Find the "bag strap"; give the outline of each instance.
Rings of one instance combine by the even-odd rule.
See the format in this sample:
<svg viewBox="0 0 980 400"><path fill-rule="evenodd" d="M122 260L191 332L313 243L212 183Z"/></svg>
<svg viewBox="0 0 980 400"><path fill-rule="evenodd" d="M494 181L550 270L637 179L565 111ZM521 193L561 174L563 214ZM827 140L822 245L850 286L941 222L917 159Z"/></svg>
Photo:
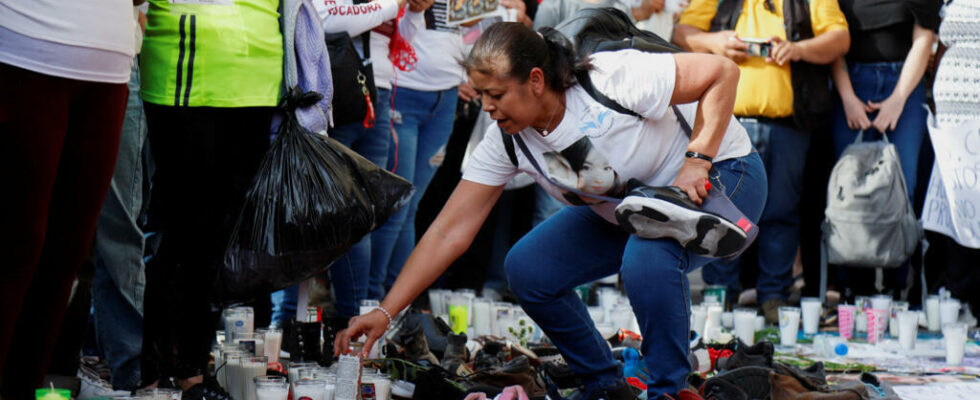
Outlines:
<svg viewBox="0 0 980 400"><path fill-rule="evenodd" d="M576 74L577 81L580 85L592 98L608 108L621 114L633 116L642 120L645 118L634 111L627 108L607 96L597 89L592 82L587 70ZM676 105L671 105L672 110L686 135L690 139L693 131L686 119Z"/></svg>
<svg viewBox="0 0 980 400"><path fill-rule="evenodd" d="M518 161L517 156L515 150L514 142L513 138L498 127L506 152L512 164L516 167L518 166Z"/></svg>
<svg viewBox="0 0 980 400"><path fill-rule="evenodd" d="M505 136L510 136L517 144L520 148L522 152L538 173L553 185L561 189L578 195L614 203L618 203L622 201L622 199L588 193L563 185L552 178L544 172L535 158L531 154L526 144L519 135L507 135L501 128L500 132ZM505 138L505 144L507 141Z"/></svg>

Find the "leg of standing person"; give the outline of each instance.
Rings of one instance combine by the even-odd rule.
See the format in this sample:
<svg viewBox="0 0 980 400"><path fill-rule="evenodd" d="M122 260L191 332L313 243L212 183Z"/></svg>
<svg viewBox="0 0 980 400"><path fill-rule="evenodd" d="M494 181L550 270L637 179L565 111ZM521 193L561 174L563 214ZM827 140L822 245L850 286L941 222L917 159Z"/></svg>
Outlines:
<svg viewBox="0 0 980 400"><path fill-rule="evenodd" d="M48 76L0 64L0 92L5 94L0 102L0 133L5 143L0 152L0 168L5 187L12 193L0 215L5 223L0 248L8 261L2 269L0 279L0 361L3 365L2 396L9 398L30 398L41 383L65 312L76 272L89 252L98 214L107 191L116 156L127 93L126 85L86 82Z"/></svg>
<svg viewBox="0 0 980 400"><path fill-rule="evenodd" d="M390 288L415 245L415 216L419 202L445 156L445 147L452 130L458 89L454 88L436 92L424 92L401 88L400 93L401 98L396 98L395 109L399 110L399 104L406 105L401 108L403 122L409 128L406 136L414 133L416 137L414 154L405 152L407 157L402 157L399 150L399 168L411 169L411 178L405 177L410 180L417 190L408 205L404 206L405 216L392 249L384 283L384 288ZM400 144L402 139L402 128L396 123ZM395 173L400 174L396 168Z"/></svg>
<svg viewBox="0 0 980 400"><path fill-rule="evenodd" d="M140 223L140 215L143 208L143 151L147 133L142 101L140 97L140 75L138 62L134 64L129 84L129 95L116 165L109 191L99 217L95 243L96 262L92 288L95 329L98 343L111 369L111 383L116 389L132 390L138 387L140 380L139 359L142 347L143 323L142 318L145 281L143 260L145 239Z"/></svg>
<svg viewBox="0 0 980 400"><path fill-rule="evenodd" d="M146 289L144 305L144 359L142 375L147 384L172 374L186 390L205 373L217 318L212 311L209 295L215 270L218 266L248 188L269 145L268 129L274 109L265 107L245 108L174 107L145 104L153 156L156 165L150 214L154 227L161 235L158 252L146 267Z"/></svg>
<svg viewBox="0 0 980 400"><path fill-rule="evenodd" d="M758 301L763 307L767 320L771 323L776 321L778 305L786 301L789 288L792 284L792 267L796 257L800 234L800 219L799 206L802 189L804 164L811 138L809 134L776 122L747 122L743 122L753 141L765 166L768 178L768 197L758 224L760 231L757 239L759 274L757 285ZM752 124L762 125L757 127Z"/></svg>
<svg viewBox="0 0 980 400"><path fill-rule="evenodd" d="M329 271L336 301L336 308L340 316L351 317L359 314L360 301L370 297L380 299L383 295L380 291L380 283L372 292L370 284L372 272L372 235L368 234L359 241L343 256L333 263ZM390 90L380 89L375 103L376 115L375 125L368 129L358 122L335 128L330 132L331 136L375 164L383 168L386 166L388 156L390 139Z"/></svg>

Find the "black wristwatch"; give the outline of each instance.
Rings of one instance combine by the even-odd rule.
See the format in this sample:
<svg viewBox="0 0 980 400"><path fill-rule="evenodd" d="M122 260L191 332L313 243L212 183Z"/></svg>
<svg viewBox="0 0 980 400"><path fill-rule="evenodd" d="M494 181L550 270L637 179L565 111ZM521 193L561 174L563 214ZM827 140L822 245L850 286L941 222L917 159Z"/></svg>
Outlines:
<svg viewBox="0 0 980 400"><path fill-rule="evenodd" d="M713 158L709 156L696 152L692 151L688 151L685 153L685 157L690 158L695 158L703 160L708 162L711 163L713 162Z"/></svg>

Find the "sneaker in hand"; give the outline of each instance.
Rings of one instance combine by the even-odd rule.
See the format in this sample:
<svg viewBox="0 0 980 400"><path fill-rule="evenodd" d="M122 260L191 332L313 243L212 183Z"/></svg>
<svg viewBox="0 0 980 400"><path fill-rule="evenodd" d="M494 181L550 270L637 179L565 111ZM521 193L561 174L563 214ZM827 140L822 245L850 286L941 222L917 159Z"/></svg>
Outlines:
<svg viewBox="0 0 980 400"><path fill-rule="evenodd" d="M704 210L696 204L679 188L672 186L657 187L639 186L628 193L615 211L617 220L622 228L628 232L647 239L674 238L687 250L702 256L720 258L736 254L747 240L747 233L734 223L716 214Z"/></svg>

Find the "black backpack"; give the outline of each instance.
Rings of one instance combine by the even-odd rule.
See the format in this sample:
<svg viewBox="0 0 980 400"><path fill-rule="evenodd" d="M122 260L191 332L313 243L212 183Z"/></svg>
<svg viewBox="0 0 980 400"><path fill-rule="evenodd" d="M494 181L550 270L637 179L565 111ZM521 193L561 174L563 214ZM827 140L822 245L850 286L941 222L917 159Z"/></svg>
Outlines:
<svg viewBox="0 0 980 400"><path fill-rule="evenodd" d="M363 49L363 59L356 51L354 41L347 32L327 33L325 39L329 54L334 91L332 106L333 127L337 127L356 122L368 122L365 118L373 107L373 103L377 98L377 92L370 55L370 31L366 31L359 36ZM367 2L362 0L355 0L353 4L359 4ZM369 121L373 126L373 117Z"/></svg>
<svg viewBox="0 0 980 400"><path fill-rule="evenodd" d="M829 84L829 66L819 65L798 61L790 64L794 100L793 105L793 122L800 131L812 132L825 128L831 113L831 90ZM814 37L808 0L784 0L783 5L784 26L787 39L794 42ZM708 31L734 30L738 18L741 13L744 0L719 0L716 14Z"/></svg>

